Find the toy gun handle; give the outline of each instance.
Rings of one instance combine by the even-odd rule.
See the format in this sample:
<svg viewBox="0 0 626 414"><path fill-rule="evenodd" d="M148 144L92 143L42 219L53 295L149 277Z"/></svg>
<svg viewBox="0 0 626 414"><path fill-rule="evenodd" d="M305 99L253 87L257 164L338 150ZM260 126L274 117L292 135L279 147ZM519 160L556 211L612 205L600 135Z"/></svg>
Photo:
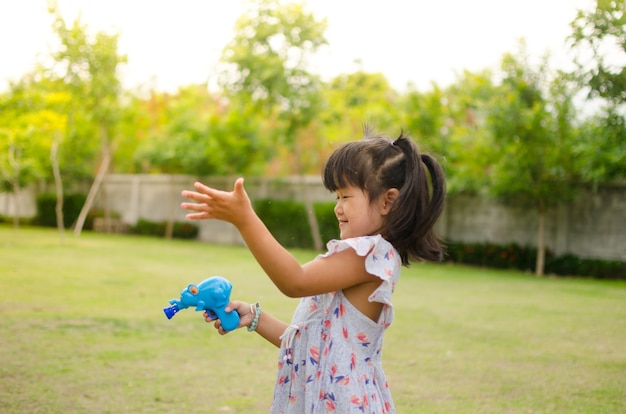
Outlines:
<svg viewBox="0 0 626 414"><path fill-rule="evenodd" d="M224 308L217 310L207 310L207 313L220 319L222 328L226 331L230 331L234 330L239 327L240 318L238 313L235 309L230 312L226 312Z"/></svg>

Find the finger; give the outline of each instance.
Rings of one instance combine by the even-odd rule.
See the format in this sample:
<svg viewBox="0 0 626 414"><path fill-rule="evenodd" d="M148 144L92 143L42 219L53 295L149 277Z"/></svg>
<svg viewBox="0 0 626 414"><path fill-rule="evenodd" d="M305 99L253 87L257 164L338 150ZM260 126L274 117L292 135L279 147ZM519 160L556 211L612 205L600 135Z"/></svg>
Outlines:
<svg viewBox="0 0 626 414"><path fill-rule="evenodd" d="M227 312L228 313L233 311L233 310L237 311L239 304L242 302L238 301L230 301L225 308L225 312Z"/></svg>
<svg viewBox="0 0 626 414"><path fill-rule="evenodd" d="M211 217L207 212L204 212L200 213L191 213L186 215L185 217L190 220L210 219Z"/></svg>
<svg viewBox="0 0 626 414"><path fill-rule="evenodd" d="M221 325L219 326L216 325L216 327L220 335L224 335L228 333L228 331L224 330L222 326Z"/></svg>
<svg viewBox="0 0 626 414"><path fill-rule="evenodd" d="M234 187L234 192L236 193L240 193L245 192L244 185L244 179L243 177L239 177L235 182Z"/></svg>
<svg viewBox="0 0 626 414"><path fill-rule="evenodd" d="M201 204L197 203L182 202L180 205L183 209L199 212L206 212L208 211L210 207L208 204L202 203Z"/></svg>
<svg viewBox="0 0 626 414"><path fill-rule="evenodd" d="M199 182L194 182L194 186L198 191L199 192L207 196L211 197L216 196L223 192L223 191L212 188L203 184Z"/></svg>
<svg viewBox="0 0 626 414"><path fill-rule="evenodd" d="M183 202L180 204L181 208L197 211L201 208L201 205L195 203Z"/></svg>
<svg viewBox="0 0 626 414"><path fill-rule="evenodd" d="M182 196L189 199L202 203L205 203L211 200L211 197L205 194L193 191L185 190L184 189L181 193Z"/></svg>

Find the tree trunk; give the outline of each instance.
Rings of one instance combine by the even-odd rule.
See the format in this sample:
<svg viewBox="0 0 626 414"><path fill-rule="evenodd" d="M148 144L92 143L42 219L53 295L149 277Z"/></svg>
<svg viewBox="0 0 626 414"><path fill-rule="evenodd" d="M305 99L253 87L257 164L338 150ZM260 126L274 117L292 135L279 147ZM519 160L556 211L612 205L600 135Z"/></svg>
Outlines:
<svg viewBox="0 0 626 414"><path fill-rule="evenodd" d="M15 229L19 228L19 222L20 206L19 197L20 189L19 182L17 179L13 181L14 205L14 209L13 226Z"/></svg>
<svg viewBox="0 0 626 414"><path fill-rule="evenodd" d="M314 249L319 252L323 250L323 243L320 235L319 224L315 212L313 203L309 194L308 193L305 177L302 173L300 176L300 187L306 211L309 226L311 230L312 240L313 238Z"/></svg>
<svg viewBox="0 0 626 414"><path fill-rule="evenodd" d="M85 202L77 220L74 230L74 234L78 236L81 234L87 215L91 209L100 188L100 187L106 176L111 159L111 155L107 137L107 133L104 126L101 126L101 133L103 137L102 160L95 179L90 189Z"/></svg>
<svg viewBox="0 0 626 414"><path fill-rule="evenodd" d="M168 195L168 203L167 201L168 209L168 216L166 224L165 233L165 238L169 240L173 239L174 219L174 210L173 206L174 204L173 200L169 200L169 197L172 197L175 191L174 184L174 177L171 173L169 176Z"/></svg>
<svg viewBox="0 0 626 414"><path fill-rule="evenodd" d="M9 163L13 169L14 173L14 179L10 180L13 188L14 197L13 199L14 203L14 207L13 226L15 229L19 228L20 205L19 198L20 188L19 181L21 170L21 149L17 148L14 145L9 147L8 159Z"/></svg>
<svg viewBox="0 0 626 414"><path fill-rule="evenodd" d="M539 207L538 222L538 232L537 247L536 270L536 276L544 276L545 258L545 208L542 202Z"/></svg>
<svg viewBox="0 0 626 414"><path fill-rule="evenodd" d="M61 241L64 241L64 227L63 204L64 203L63 196L63 188L58 159L59 132L57 131L55 135L55 139L51 146L50 155L51 164L53 172L56 196L56 203L55 210L57 223L57 227Z"/></svg>
<svg viewBox="0 0 626 414"><path fill-rule="evenodd" d="M299 180L299 190L303 198L307 218L312 238L315 251L322 252L323 246L320 234L319 225L314 208L313 203L308 192L305 177L304 168L302 165L301 151L295 136L295 122L291 121L288 131L289 136L293 136L294 141L293 146L295 154L296 169L297 169Z"/></svg>

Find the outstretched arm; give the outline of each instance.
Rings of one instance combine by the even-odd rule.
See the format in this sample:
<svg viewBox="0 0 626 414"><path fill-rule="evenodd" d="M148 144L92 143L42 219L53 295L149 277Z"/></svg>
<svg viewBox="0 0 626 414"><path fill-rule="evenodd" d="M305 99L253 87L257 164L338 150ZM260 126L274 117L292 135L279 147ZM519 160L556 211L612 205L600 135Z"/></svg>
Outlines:
<svg viewBox="0 0 626 414"><path fill-rule="evenodd" d="M235 183L233 192L227 192L214 189L197 182L193 185L197 191L182 191L183 196L195 201L195 203L183 202L180 207L192 211L186 217L191 220L206 219L218 219L231 223L237 228L249 249L257 261L276 286L286 295L292 297L301 297L344 289L367 283L379 284L380 280L366 272L364 259L349 249L326 258L314 260L301 266L292 254L277 241L253 210L249 197L245 191L243 178L238 178Z"/></svg>

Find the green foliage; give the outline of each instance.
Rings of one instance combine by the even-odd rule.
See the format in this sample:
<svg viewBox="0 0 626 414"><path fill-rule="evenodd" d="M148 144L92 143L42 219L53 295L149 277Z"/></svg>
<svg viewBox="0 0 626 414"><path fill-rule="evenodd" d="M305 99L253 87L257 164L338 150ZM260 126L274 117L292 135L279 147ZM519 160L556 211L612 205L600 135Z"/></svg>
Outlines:
<svg viewBox="0 0 626 414"><path fill-rule="evenodd" d="M623 115L610 111L605 114L595 116L584 122L576 139L573 150L575 157L575 164L582 181L597 186L598 184L626 178L626 119Z"/></svg>
<svg viewBox="0 0 626 414"><path fill-rule="evenodd" d="M236 21L234 38L224 49L222 55L223 67L218 81L227 96L235 102L244 103L243 108L251 111L262 117L268 133L262 135L268 148L283 148L287 150L286 157L293 160L293 173L302 174L308 170L307 143L302 138L318 115L322 102L320 77L309 71L310 61L319 48L327 43L324 36L326 21L316 19L303 3L282 3L277 0L260 0L249 3L250 8ZM313 144L312 151L317 149Z"/></svg>
<svg viewBox="0 0 626 414"><path fill-rule="evenodd" d="M487 242L483 243L449 242L446 249L445 261L501 269L514 269L524 271L531 271L536 265L537 249L533 247L521 246L514 243L503 245L499 245ZM545 273L561 276L575 276L590 277L598 279L605 279L626 280L626 262L595 259L580 258L571 254L556 256L553 252L547 251L546 256Z"/></svg>
<svg viewBox="0 0 626 414"><path fill-rule="evenodd" d="M594 185L604 182L626 178L626 0L596 0L596 6L587 10L580 10L571 24L572 32L568 39L575 54L574 61L577 69L572 73L576 85L580 90L588 92L588 100L600 104L601 112L585 120L576 143L575 151L581 179Z"/></svg>
<svg viewBox="0 0 626 414"><path fill-rule="evenodd" d="M357 139L363 136L363 123L370 124L379 132L399 135L401 125L409 128L412 126L401 120L402 108L400 104L400 96L391 86L383 74L379 73L368 73L361 70L353 73L341 74L332 79L328 83L323 85L323 93L326 106L322 108L320 116L323 120L326 129L325 138L327 142L337 144Z"/></svg>
<svg viewBox="0 0 626 414"><path fill-rule="evenodd" d="M580 258L574 255L568 254L551 258L546 264L546 269L552 274L568 276L588 276L599 279L617 279L626 280L626 262L614 260L608 260Z"/></svg>
<svg viewBox="0 0 626 414"><path fill-rule="evenodd" d="M26 217L19 217L17 221L17 222L19 226L24 225L34 225L37 223L34 223L34 218ZM15 217L11 217L2 215L0 215L0 223L9 223L14 224L15 222Z"/></svg>
<svg viewBox="0 0 626 414"><path fill-rule="evenodd" d="M290 248L305 248L310 249L314 246L309 225L307 220L305 207L303 203L292 201L261 199L254 201L254 208L256 212L275 238L284 246ZM338 225L333 211L334 203L314 203L314 209L319 225L322 238L325 242L338 237Z"/></svg>
<svg viewBox="0 0 626 414"><path fill-rule="evenodd" d="M0 95L0 182L4 188L15 189L26 185L37 179L47 179L51 176L50 159L50 150L53 140L63 134L66 117L60 109L67 99L67 94L62 92L55 92L49 82L33 80L34 75L30 74L20 81L10 85L10 90Z"/></svg>
<svg viewBox="0 0 626 414"><path fill-rule="evenodd" d="M488 71L473 73L466 71L456 82L443 90L434 84L431 91L422 92L412 89L400 98L404 119L402 123L415 138L423 151L428 152L437 157L446 173L448 194L461 193L487 193L489 186L489 170L497 159L498 154L493 143L487 120L490 106L498 97L498 90L493 81L493 74Z"/></svg>
<svg viewBox="0 0 626 414"><path fill-rule="evenodd" d="M143 219L140 219L135 225L130 227L130 233L139 235L160 237L164 237L166 233L167 223L163 221L159 222L155 222ZM197 225L187 222L174 222L173 226L172 237L180 239L193 239L197 238L198 232L199 230Z"/></svg>
<svg viewBox="0 0 626 414"><path fill-rule="evenodd" d="M307 220L306 213L302 204L294 201L285 201L261 199L254 202L254 209L273 235L283 246L288 247L310 248L313 244L309 226Z"/></svg>
<svg viewBox="0 0 626 414"><path fill-rule="evenodd" d="M226 68L221 81L222 86L233 95L243 95L260 104L259 109L279 105L281 110L301 118L304 125L310 121L312 113L308 111L314 104L318 86L317 77L308 71L309 60L319 47L327 43L324 34L326 27L326 20L316 20L314 15L306 9L304 3L292 3L281 4L276 0L261 0L249 3L250 7L236 22L234 38L223 51L223 61L231 66Z"/></svg>
<svg viewBox="0 0 626 414"><path fill-rule="evenodd" d="M577 73L580 85L590 89L590 97L599 97L608 101L611 106L618 106L626 103L626 42L626 0L596 0L596 7L586 10L579 10L575 19L571 24L572 33L568 38L574 51L578 52L579 56L575 59L578 69ZM607 51L613 54L613 58L607 59ZM588 57L591 51L591 59Z"/></svg>
<svg viewBox="0 0 626 414"><path fill-rule="evenodd" d="M42 226L51 227L56 227L57 223L56 210L57 198L54 193L44 193L37 196L36 203L37 207L37 211L35 219L35 223ZM71 227L75 222L85 201L86 197L84 194L68 194L63 196L63 217L64 227L67 228Z"/></svg>
<svg viewBox="0 0 626 414"><path fill-rule="evenodd" d="M502 246L487 242L481 243L449 242L446 247L446 251L445 260L456 263L461 263L495 268L508 269L515 269L527 271L535 268L536 249L528 247L520 246L514 243Z"/></svg>
<svg viewBox="0 0 626 414"><path fill-rule="evenodd" d="M521 44L521 52L516 56L509 54L504 57L502 64L504 78L490 108L488 122L493 135L493 144L496 150L497 156L490 170L490 188L495 195L507 201L521 203L540 209L566 200L573 195L573 184L571 180L575 175L573 159L573 136L569 125L574 114L571 103L572 93L558 74L551 79L545 60L537 69L532 66L526 52L525 45ZM558 102L549 93L553 91L559 91Z"/></svg>
<svg viewBox="0 0 626 414"><path fill-rule="evenodd" d="M223 101L207 90L206 86L191 85L180 89L174 94L164 94L154 93L145 101L134 100L126 112L123 124L126 133L142 137L137 143L130 157L134 171L149 173L185 173L200 176L213 175L242 174L259 168L259 164L265 163L269 152L264 146L258 130L258 116L237 105ZM133 142L128 142L129 148ZM120 159L123 153L115 159ZM135 113L139 118L135 120Z"/></svg>

